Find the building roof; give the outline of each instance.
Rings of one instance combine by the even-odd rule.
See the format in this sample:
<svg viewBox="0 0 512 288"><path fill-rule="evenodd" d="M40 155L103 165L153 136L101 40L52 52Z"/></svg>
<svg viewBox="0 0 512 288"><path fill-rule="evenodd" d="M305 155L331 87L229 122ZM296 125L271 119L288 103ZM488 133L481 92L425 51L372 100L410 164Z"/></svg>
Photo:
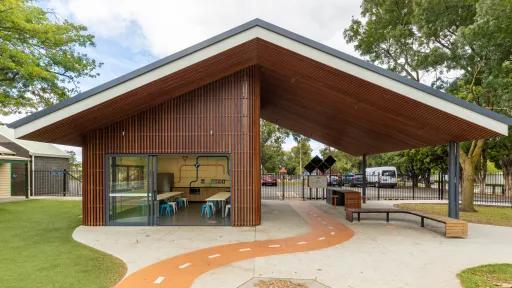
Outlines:
<svg viewBox="0 0 512 288"><path fill-rule="evenodd" d="M31 159L27 158L21 157L10 155L0 155L0 161L28 161Z"/></svg>
<svg viewBox="0 0 512 288"><path fill-rule="evenodd" d="M255 19L202 42L33 114L8 125L16 130L16 136L27 139L81 146L82 134L114 122L213 81L250 65L259 65L261 69L262 93L261 116L265 119L352 154L375 153L440 144L450 141L460 141L506 135L512 119L394 73L259 19Z"/></svg>
<svg viewBox="0 0 512 288"><path fill-rule="evenodd" d="M3 125L0 125L0 134L6 138L10 141L20 146L28 151L31 156L57 157L58 158L70 158L70 155L60 149L53 144L17 139L14 136L14 129L11 129ZM2 148L0 148L0 154L2 154ZM11 151L12 154L16 154L14 153Z"/></svg>
<svg viewBox="0 0 512 288"><path fill-rule="evenodd" d="M16 153L4 147L0 146L0 155L15 155Z"/></svg>

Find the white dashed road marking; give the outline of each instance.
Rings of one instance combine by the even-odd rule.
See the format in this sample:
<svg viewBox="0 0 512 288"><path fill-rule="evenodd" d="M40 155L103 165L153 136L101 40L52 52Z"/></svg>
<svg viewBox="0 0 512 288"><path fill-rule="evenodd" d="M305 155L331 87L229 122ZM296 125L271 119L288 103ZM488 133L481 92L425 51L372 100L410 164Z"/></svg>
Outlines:
<svg viewBox="0 0 512 288"><path fill-rule="evenodd" d="M242 252L249 251L252 249L250 248L243 248L238 250L240 251L238 252Z"/></svg>
<svg viewBox="0 0 512 288"><path fill-rule="evenodd" d="M268 246L270 248L276 248L282 246L278 244L273 244Z"/></svg>
<svg viewBox="0 0 512 288"><path fill-rule="evenodd" d="M303 241L299 242L297 242L297 245L303 245L308 243L304 241Z"/></svg>
<svg viewBox="0 0 512 288"><path fill-rule="evenodd" d="M329 234L334 235L335 235L335 232L332 232Z"/></svg>
<svg viewBox="0 0 512 288"><path fill-rule="evenodd" d="M207 257L211 259L214 258L221 256L220 254L214 254Z"/></svg>
<svg viewBox="0 0 512 288"><path fill-rule="evenodd" d="M187 263L183 264L178 267L179 269L183 269L188 267L192 264L190 263Z"/></svg>
<svg viewBox="0 0 512 288"><path fill-rule="evenodd" d="M161 276L159 276L154 282L154 284L160 284L164 281L165 277Z"/></svg>
<svg viewBox="0 0 512 288"><path fill-rule="evenodd" d="M317 239L319 240L325 240L325 237L321 237L319 238Z"/></svg>

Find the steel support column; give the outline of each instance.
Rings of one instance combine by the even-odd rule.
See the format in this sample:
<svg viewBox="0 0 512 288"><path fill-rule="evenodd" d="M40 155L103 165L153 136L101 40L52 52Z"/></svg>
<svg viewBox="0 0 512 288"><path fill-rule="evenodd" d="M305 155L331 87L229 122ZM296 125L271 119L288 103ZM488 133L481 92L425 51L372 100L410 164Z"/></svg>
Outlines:
<svg viewBox="0 0 512 288"><path fill-rule="evenodd" d="M459 217L459 193L460 181L459 158L459 143L455 142L450 142L448 145L448 217L458 219Z"/></svg>
<svg viewBox="0 0 512 288"><path fill-rule="evenodd" d="M366 203L366 195L367 179L366 174L367 158L366 154L363 154L362 159L361 171L362 175L362 199L363 203Z"/></svg>

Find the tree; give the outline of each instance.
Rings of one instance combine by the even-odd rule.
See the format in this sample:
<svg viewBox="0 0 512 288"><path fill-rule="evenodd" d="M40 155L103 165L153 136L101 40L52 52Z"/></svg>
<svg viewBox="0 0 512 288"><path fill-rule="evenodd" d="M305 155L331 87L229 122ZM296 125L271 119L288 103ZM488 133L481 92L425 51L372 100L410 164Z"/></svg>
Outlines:
<svg viewBox="0 0 512 288"><path fill-rule="evenodd" d="M86 26L71 23L65 20L61 21L52 11L48 11L36 6L32 0L2 0L0 4L0 113L5 115L36 110L45 107L49 106L78 92L78 80L83 77L96 77L94 70L99 64L79 50L83 48L94 46L94 36L86 33Z"/></svg>
<svg viewBox="0 0 512 288"><path fill-rule="evenodd" d="M489 141L489 151L488 155L491 162L493 162L498 169L502 169L504 180L505 188L505 192L508 196L512 194L512 129L509 129L509 135L507 136L496 138Z"/></svg>
<svg viewBox="0 0 512 288"><path fill-rule="evenodd" d="M309 145L309 143L310 139L300 134L296 133L292 133L292 137L297 144L297 146L296 146L298 150L296 153L297 156L299 161L297 166L298 170L298 174L301 175L303 174L303 167L307 162L311 156L311 151L308 152L301 149L304 147L304 143L306 143L310 150L311 149Z"/></svg>
<svg viewBox="0 0 512 288"><path fill-rule="evenodd" d="M284 152L282 147L287 137L289 137L290 133L289 131L276 125L264 120L260 120L260 140L261 162L262 170L267 173L278 173L279 169L284 165Z"/></svg>
<svg viewBox="0 0 512 288"><path fill-rule="evenodd" d="M330 155L336 160L335 164L331 168L331 172L336 174L340 174L350 172L357 172L359 168L359 157L356 157L339 150L333 148L326 146L319 151L323 160Z"/></svg>
<svg viewBox="0 0 512 288"><path fill-rule="evenodd" d="M306 137L302 136L303 137L297 138L298 142L296 146L292 147L290 151L285 151L285 166L288 170L288 174L293 175L301 175L303 166L302 168L301 164L305 165L305 163L311 159L312 149L310 145L310 139Z"/></svg>
<svg viewBox="0 0 512 288"><path fill-rule="evenodd" d="M82 166L82 163L78 161L76 155L75 151L70 150L66 150L66 154L67 153L71 156L69 160L70 168L73 170L81 170Z"/></svg>
<svg viewBox="0 0 512 288"><path fill-rule="evenodd" d="M425 75L433 76L431 85L444 89L453 81L444 75L449 72L456 72L461 75L455 81L457 89L451 89L453 94L491 109L499 108L506 97L501 93L493 93L491 87L495 87L496 79L502 79L500 72L504 64L510 61L512 38L511 4L509 0L448 0L403 0L393 1L363 0L361 15L365 21L353 19L351 25L343 32L348 43L355 43L356 50L374 62L418 81L422 80ZM473 141L459 150L463 176L462 197L462 211L474 211L473 203L474 193L475 169L482 156L485 140L481 139Z"/></svg>
<svg viewBox="0 0 512 288"><path fill-rule="evenodd" d="M427 187L430 188L431 184L430 180L432 172L437 171L439 172L446 171L447 167L447 146L438 146L436 147L430 147L415 149L399 152L398 162L397 165L402 172L410 177L413 181L413 185L417 186L420 181Z"/></svg>
<svg viewBox="0 0 512 288"><path fill-rule="evenodd" d="M393 152L371 155L368 159L368 166L395 166L400 174L408 176L413 181L413 185L417 186L419 182L423 182L426 188L431 186L430 177L433 172L439 172L446 171L447 167L447 148L443 144L442 146L413 149L397 152Z"/></svg>

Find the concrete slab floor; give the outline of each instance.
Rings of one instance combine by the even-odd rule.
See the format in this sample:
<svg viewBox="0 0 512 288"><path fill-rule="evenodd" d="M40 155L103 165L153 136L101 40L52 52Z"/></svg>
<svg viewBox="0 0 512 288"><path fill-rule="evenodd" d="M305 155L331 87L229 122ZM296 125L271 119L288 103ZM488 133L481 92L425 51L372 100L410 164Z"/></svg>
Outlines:
<svg viewBox="0 0 512 288"><path fill-rule="evenodd" d="M338 246L315 251L258 258L242 261L213 270L197 278L192 287L237 287L254 277L315 279L324 284L333 287L460 287L456 275L463 268L489 263L512 262L512 228L473 224L469 228L470 233L468 239L446 239L442 234L442 225L426 221L427 229L419 227L419 220L409 215L391 216L391 223L385 223L384 215L365 215L360 223L349 223L344 220L344 207L332 207L319 200L314 202L315 207L335 216L355 231L355 236L350 240ZM262 201L263 217L261 226L244 228L226 227L78 227L72 236L79 241L117 256L127 263L129 274L149 264L189 251L216 245L245 241L260 240L294 236L308 232L307 224L285 201ZM396 202L380 201L366 204L375 207L390 206Z"/></svg>
<svg viewBox="0 0 512 288"><path fill-rule="evenodd" d="M111 254L123 260L128 265L128 274L155 262L190 251L217 245L249 241L283 238L307 233L309 229L306 223L286 202L278 201L263 201L262 210L263 217L261 226L253 227L209 226L169 226L147 227L121 227L117 226L101 227L80 226L73 232L73 238L80 242Z"/></svg>
<svg viewBox="0 0 512 288"><path fill-rule="evenodd" d="M470 224L469 229L470 233L468 239L447 239L442 235L443 227L437 223L426 222L426 228L419 227L419 218L407 215L391 216L391 223L385 223L385 215L365 215L360 223L350 223L344 220L344 209L340 207L335 208L318 201L314 205L327 213L335 215L355 232L355 236L350 240L340 245L326 249L308 252L267 257L235 263L204 274L195 281L193 287L210 287L211 283L222 281L224 287L236 287L245 279L256 277L292 278L315 279L322 283L331 287L380 287L406 288L414 287L437 288L460 287L456 274L465 268L488 263L512 263L512 228L486 225ZM366 204L370 207L391 207L395 202L380 201Z"/></svg>

